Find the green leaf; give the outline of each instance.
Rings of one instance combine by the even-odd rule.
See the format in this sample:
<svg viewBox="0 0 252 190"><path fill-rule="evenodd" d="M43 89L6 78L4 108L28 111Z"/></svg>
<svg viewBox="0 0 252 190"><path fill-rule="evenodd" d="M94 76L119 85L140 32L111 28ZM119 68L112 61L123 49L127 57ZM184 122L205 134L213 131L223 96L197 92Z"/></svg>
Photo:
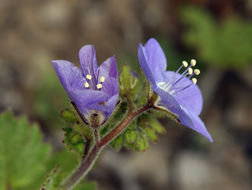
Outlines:
<svg viewBox="0 0 252 190"><path fill-rule="evenodd" d="M184 34L184 39L185 43L195 48L202 60L206 63L216 67L223 68L242 68L251 65L252 53L252 21L247 21L235 15L231 15L227 17L220 22L215 20L206 10L190 6L183 9L181 15L182 20L188 27Z"/></svg>
<svg viewBox="0 0 252 190"><path fill-rule="evenodd" d="M159 122L157 119L150 116L150 113L145 113L140 116L136 119L128 126L126 130L121 133L118 137L111 142L111 147L118 151L119 150L124 146L130 149L137 151L142 151L140 152L147 150L149 147L149 141L155 142L159 139L158 138L157 134L161 134L165 133L165 129L164 128Z"/></svg>
<svg viewBox="0 0 252 190"><path fill-rule="evenodd" d="M158 137L153 129L147 128L145 130L150 140L154 141L152 142L157 142L158 141Z"/></svg>
<svg viewBox="0 0 252 190"><path fill-rule="evenodd" d="M122 147L124 144L124 139L123 135L120 135L114 139L110 144L115 150L119 151Z"/></svg>
<svg viewBox="0 0 252 190"><path fill-rule="evenodd" d="M154 130L158 133L160 133L161 134L166 132L165 128L163 127L157 119L151 119L153 118L149 119L149 124L153 129Z"/></svg>
<svg viewBox="0 0 252 190"><path fill-rule="evenodd" d="M60 185L64 179L62 170L58 165L56 168L51 171L49 175L47 175L45 181L42 186L41 189L42 190L62 190L62 188L60 188ZM95 182L91 182L83 181L85 182L81 182L74 187L73 190L96 190L96 184Z"/></svg>
<svg viewBox="0 0 252 190"><path fill-rule="evenodd" d="M64 143L69 150L72 151L77 154L78 157L81 157L83 154L84 148L87 142L83 135L79 133L79 132L75 130L71 127L72 128L65 128L63 129L65 133Z"/></svg>
<svg viewBox="0 0 252 190"><path fill-rule="evenodd" d="M147 136L144 131L143 131L139 133L136 140L136 144L135 149L138 151L142 152L148 149L149 147L148 139Z"/></svg>
<svg viewBox="0 0 252 190"><path fill-rule="evenodd" d="M59 190L59 186L63 178L62 177L62 170L57 166L56 168L51 171L49 175L47 175L45 181L42 185L42 186L41 190Z"/></svg>
<svg viewBox="0 0 252 190"><path fill-rule="evenodd" d="M95 182L89 182L85 181L81 183L76 186L73 190L96 190L97 188L96 189L97 186Z"/></svg>
<svg viewBox="0 0 252 190"><path fill-rule="evenodd" d="M76 113L73 109L65 109L61 111L60 116L64 121L68 123L73 124L79 121L79 119Z"/></svg>
<svg viewBox="0 0 252 190"><path fill-rule="evenodd" d="M43 143L42 140L42 136L39 129L38 125L30 125L27 120L25 116L18 119L14 118L11 112L7 112L0 115L0 190L5 190L6 188L15 189L31 189L28 187L34 186L41 174L45 171L46 167L45 165L48 159L50 151L50 146Z"/></svg>
<svg viewBox="0 0 252 190"><path fill-rule="evenodd" d="M126 131L125 135L125 139L128 144L134 144L136 140L137 136L137 135L134 129L130 129L130 125ZM136 124L134 123L135 124L130 124L132 125Z"/></svg>

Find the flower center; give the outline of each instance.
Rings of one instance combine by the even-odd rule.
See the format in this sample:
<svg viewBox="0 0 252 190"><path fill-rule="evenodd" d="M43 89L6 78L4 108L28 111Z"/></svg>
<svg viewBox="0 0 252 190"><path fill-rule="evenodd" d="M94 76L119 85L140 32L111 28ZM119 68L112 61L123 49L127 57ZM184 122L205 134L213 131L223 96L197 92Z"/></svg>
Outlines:
<svg viewBox="0 0 252 190"><path fill-rule="evenodd" d="M197 79L196 78L192 78L193 76L201 74L199 69L192 69L196 64L196 60L194 59L192 59L190 63L190 65L188 68L188 64L186 61L182 61L182 64L176 72L177 73L174 75L174 79L168 82L168 83L163 81L157 83L157 86L170 94L175 94L184 90L191 86L192 84L196 84L197 83ZM177 77L175 77L179 75L176 75L176 74L180 73L180 72L182 68L186 68L181 74L181 76ZM182 80L186 78L191 79L191 81L192 82L188 83L188 80Z"/></svg>
<svg viewBox="0 0 252 190"><path fill-rule="evenodd" d="M86 78L86 82L84 84L85 88L86 88L90 89L90 85L92 77L91 75L87 74L85 78ZM96 85L95 84L96 90L101 90L102 86L102 84L105 80L105 77L103 76L101 76L98 83Z"/></svg>

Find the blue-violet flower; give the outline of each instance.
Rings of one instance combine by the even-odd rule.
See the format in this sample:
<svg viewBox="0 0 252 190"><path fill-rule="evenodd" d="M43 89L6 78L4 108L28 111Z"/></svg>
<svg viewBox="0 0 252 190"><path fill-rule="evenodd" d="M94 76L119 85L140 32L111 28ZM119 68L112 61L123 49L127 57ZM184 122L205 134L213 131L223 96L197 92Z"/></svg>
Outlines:
<svg viewBox="0 0 252 190"><path fill-rule="evenodd" d="M167 63L166 58L159 44L155 39L150 38L144 47L141 43L138 49L138 58L143 71L149 81L154 92L158 94L160 98L158 102L159 105L164 107L176 115L177 115L181 123L186 126L194 130L208 138L213 143L211 136L207 130L203 122L199 117L202 109L203 101L202 95L200 90L196 84L198 79L192 77L200 74L200 70L192 68L196 65L196 60L192 59L189 67L187 61L183 61L182 64L176 72L170 71L166 71ZM180 71L185 68L183 72Z"/></svg>
<svg viewBox="0 0 252 190"><path fill-rule="evenodd" d="M72 63L68 61L62 60L53 60L52 63L55 70L66 92L70 99L76 106L88 124L93 113L100 116L100 124L104 123L112 113L114 109L119 95L118 76L115 56L109 58L105 61L97 68L97 64L96 55L95 49L93 45L85 45L80 49L79 54L81 69Z"/></svg>

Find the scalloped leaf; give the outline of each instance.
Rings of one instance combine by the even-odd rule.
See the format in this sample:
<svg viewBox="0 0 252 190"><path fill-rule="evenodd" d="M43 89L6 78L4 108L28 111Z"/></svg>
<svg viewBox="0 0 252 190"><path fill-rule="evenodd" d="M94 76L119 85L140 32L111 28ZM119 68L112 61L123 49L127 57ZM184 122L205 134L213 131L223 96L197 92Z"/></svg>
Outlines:
<svg viewBox="0 0 252 190"><path fill-rule="evenodd" d="M184 34L184 42L192 47L196 48L198 54L204 62L218 68L227 68L240 69L245 67L251 65L252 53L251 54L252 34L252 24L251 20L247 19L247 20L232 14L222 20L217 22L215 18L210 15L206 10L193 6L189 6L183 8L181 12L181 19L188 27Z"/></svg>
<svg viewBox="0 0 252 190"><path fill-rule="evenodd" d="M59 166L55 166L57 167L51 171L49 175L47 175L45 181L42 186L41 189L42 190L63 190L60 186L61 182L64 180L63 176L63 172L61 168ZM95 182L91 182L83 181L85 182L81 182L74 187L73 190L96 190L96 184Z"/></svg>
<svg viewBox="0 0 252 190"><path fill-rule="evenodd" d="M58 190L59 188L59 186L63 178L62 177L62 172L61 167L60 169L58 165L56 168L51 171L49 175L47 175L45 181L42 185L41 190Z"/></svg>
<svg viewBox="0 0 252 190"><path fill-rule="evenodd" d="M93 182L85 181L81 183L76 186L73 190L96 190L97 188L97 186L95 182Z"/></svg>
<svg viewBox="0 0 252 190"><path fill-rule="evenodd" d="M73 127L63 128L63 129L65 133L64 143L69 150L77 154L78 157L82 157L84 152L85 147L89 142L87 141L91 141L91 137L90 139L85 136L88 135L89 135L90 131L87 131L87 129L84 129L82 128L83 126L76 124L77 125L73 125Z"/></svg>
<svg viewBox="0 0 252 190"><path fill-rule="evenodd" d="M73 109L65 108L67 109L65 109L60 112L60 117L66 122L72 124L76 123L80 120L79 119L76 113Z"/></svg>
<svg viewBox="0 0 252 190"><path fill-rule="evenodd" d="M29 189L35 185L35 184L41 176L40 176L46 169L46 163L49 157L50 150L51 150L50 146L42 142L42 136L38 126L29 124L29 123L26 117L16 118L15 119L11 112L5 112L0 115L0 190L11 189Z"/></svg>

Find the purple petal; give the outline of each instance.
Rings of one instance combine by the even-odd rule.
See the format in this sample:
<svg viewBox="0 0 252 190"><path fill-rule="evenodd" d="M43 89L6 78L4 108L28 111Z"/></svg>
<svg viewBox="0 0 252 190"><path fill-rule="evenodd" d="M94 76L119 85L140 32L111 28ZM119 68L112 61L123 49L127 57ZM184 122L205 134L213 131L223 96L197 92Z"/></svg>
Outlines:
<svg viewBox="0 0 252 190"><path fill-rule="evenodd" d="M109 98L110 97L106 94L100 91L90 90L74 90L76 91L71 91L71 99L76 105L80 111L80 112L84 114L88 112L90 107L93 105L100 104L107 101Z"/></svg>
<svg viewBox="0 0 252 190"><path fill-rule="evenodd" d="M106 80L105 81L102 85L101 91L104 92L104 93L109 95L112 96L116 94L119 94L119 90L118 81L116 78L110 78Z"/></svg>
<svg viewBox="0 0 252 190"><path fill-rule="evenodd" d="M150 83L152 87L155 87L156 85L155 79L152 72L150 67L148 61L146 54L145 49L142 45L143 44L139 44L138 53L138 59L140 64L143 71Z"/></svg>
<svg viewBox="0 0 252 190"><path fill-rule="evenodd" d="M111 115L115 108L119 95L119 93L116 94L109 99L105 105L106 109L105 111L105 115L107 118Z"/></svg>
<svg viewBox="0 0 252 190"><path fill-rule="evenodd" d="M115 95L111 97L105 102L98 104L94 104L88 105L87 109L88 108L90 110L95 110L103 112L103 113L105 117L105 119L108 119L109 117L112 113L116 105L119 95L120 94L115 94Z"/></svg>
<svg viewBox="0 0 252 190"><path fill-rule="evenodd" d="M55 70L59 78L59 79L68 95L69 96L71 97L71 91L74 90L85 90L84 84L86 82L82 75L82 71L80 69L70 62L63 60L53 60L52 63Z"/></svg>
<svg viewBox="0 0 252 190"><path fill-rule="evenodd" d="M207 130L204 123L203 122L198 116L188 111L184 108L182 108L183 110L190 118L192 122L192 125L190 121L189 123L186 121L185 121L181 123L188 127L203 135L204 136L209 139L209 140L212 144L213 141L211 136Z"/></svg>
<svg viewBox="0 0 252 190"><path fill-rule="evenodd" d="M99 76L98 77L98 81L99 79L99 78L103 76L104 78L105 76L105 80L111 78L116 78L117 80L118 74L117 69L116 60L114 56L113 56L109 58L100 65L98 69Z"/></svg>
<svg viewBox="0 0 252 190"><path fill-rule="evenodd" d="M180 106L175 98L171 95L163 90L159 88L155 88L157 89L153 89L160 97L161 98L161 102L168 110L172 112L178 116L182 124L194 130L208 138L210 141L211 143L212 141L211 135L208 132L204 124L198 116L192 113L189 113L186 109L186 108Z"/></svg>
<svg viewBox="0 0 252 190"><path fill-rule="evenodd" d="M84 76L86 76L88 74L92 76L94 80L97 76L97 65L96 54L95 49L93 45L85 45L79 50L79 54L80 64L82 68Z"/></svg>
<svg viewBox="0 0 252 190"><path fill-rule="evenodd" d="M173 89L180 89L185 87L189 85L192 85L187 88L181 91L179 91L173 95L177 102L183 107L184 107L191 112L192 112L196 115L198 115L201 113L203 105L203 100L201 92L198 86L192 83L193 82L189 79L184 77L184 79L183 79L174 86ZM162 74L163 76L163 81L169 83L174 82L179 78L182 76L182 75L172 71L167 71Z"/></svg>
<svg viewBox="0 0 252 190"><path fill-rule="evenodd" d="M165 91L158 87L154 87L156 88L152 88L153 90L154 91L160 96L161 100L161 101L165 106L166 108L176 114L179 114L181 110L181 107L180 106L174 97Z"/></svg>
<svg viewBox="0 0 252 190"><path fill-rule="evenodd" d="M167 63L165 55L162 49L157 41L153 38L149 39L145 46L144 46L146 54L148 61L149 66L151 70L154 75L154 77L158 76L162 72L166 71Z"/></svg>

